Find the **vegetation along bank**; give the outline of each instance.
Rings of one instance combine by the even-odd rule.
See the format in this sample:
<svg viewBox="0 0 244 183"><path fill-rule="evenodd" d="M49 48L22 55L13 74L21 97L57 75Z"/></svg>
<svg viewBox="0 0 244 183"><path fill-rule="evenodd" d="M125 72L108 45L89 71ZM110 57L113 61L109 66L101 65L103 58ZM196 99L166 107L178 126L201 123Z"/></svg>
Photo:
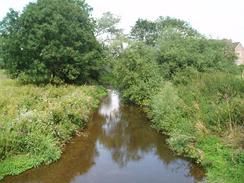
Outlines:
<svg viewBox="0 0 244 183"><path fill-rule="evenodd" d="M63 145L75 134L78 129L84 127L91 111L99 103L99 99L106 93L99 85L112 86L120 91L124 101L143 107L151 120L152 126L160 132L169 135L168 143L174 152L192 158L204 167L207 177L207 182L218 183L244 183L244 95L243 66L235 65L236 56L230 41L207 38L184 21L169 17L160 17L155 20L138 19L128 35L117 27L120 19L109 12L103 14L102 18L96 19L91 17L91 7L81 0L39 0L34 3L30 3L21 14L11 9L0 25L0 67L4 69L9 79L1 71L0 90L0 178L9 175L13 175L44 163L49 163L58 159L61 155Z"/></svg>
<svg viewBox="0 0 244 183"><path fill-rule="evenodd" d="M63 147L67 141L81 129L85 127L90 114L98 105L100 100L106 93L103 87L98 87L99 79L102 68L102 58L103 56L101 44L95 38L93 21L90 15L90 8L84 1L74 0L40 0L28 4L21 14L11 9L0 23L0 67L4 69L0 74L0 179L8 175L15 175L33 167L36 167L42 164L48 164L59 159L61 155Z"/></svg>
<svg viewBox="0 0 244 183"><path fill-rule="evenodd" d="M164 18L160 17L157 21L138 20L132 29L129 44L114 61L114 76L117 80L117 87L121 90L124 100L142 106L145 110L152 122L152 126L160 132L169 135L167 142L176 153L192 158L197 162L202 165L206 172L207 178L207 182L226 183L240 183L244 181L244 99L244 81L241 75L243 71L242 66L237 67L234 63L236 59L231 43L221 40L215 40L206 38L196 31L187 23L183 21L171 18Z"/></svg>
<svg viewBox="0 0 244 183"><path fill-rule="evenodd" d="M81 129L85 127L91 113L98 105L101 99L106 93L103 88L94 86L71 86L67 85L61 86L53 86L51 85L40 87L33 85L23 85L6 77L1 70L0 79L0 119L1 123L0 130L0 179L7 175L15 175L31 168L36 167L41 164L48 164L59 159L61 157L63 146Z"/></svg>

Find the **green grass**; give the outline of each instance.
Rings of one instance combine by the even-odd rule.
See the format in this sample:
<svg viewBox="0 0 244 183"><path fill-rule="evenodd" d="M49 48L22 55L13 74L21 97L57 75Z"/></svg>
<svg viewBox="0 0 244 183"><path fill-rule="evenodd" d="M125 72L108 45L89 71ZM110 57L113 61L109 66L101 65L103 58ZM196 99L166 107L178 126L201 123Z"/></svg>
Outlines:
<svg viewBox="0 0 244 183"><path fill-rule="evenodd" d="M39 165L43 162L42 157L34 156L34 157L27 154L23 155L17 155L13 157L11 157L1 162L1 174L0 179L3 179L5 175L16 175L21 173L26 170L30 169Z"/></svg>
<svg viewBox="0 0 244 183"><path fill-rule="evenodd" d="M244 105L244 84L243 80L237 78L233 75L218 72L216 73L207 73L198 75L188 79L187 83L179 84L165 83L160 92L152 98L149 111L149 115L152 119L153 127L169 135L168 143L173 150L180 154L193 158L205 168L207 177L207 181L211 183L240 183L244 182Z"/></svg>
<svg viewBox="0 0 244 183"><path fill-rule="evenodd" d="M244 180L244 151L240 149L236 149L226 146L226 144L222 141L220 137L216 136L206 136L203 138L199 138L197 143L196 148L201 149L204 153L204 155L201 160L202 165L206 168L207 172L207 177L209 181L209 182L218 183L242 183Z"/></svg>
<svg viewBox="0 0 244 183"><path fill-rule="evenodd" d="M106 95L105 88L93 86L72 86L68 85L56 87L51 85L42 87L38 87L34 85L22 85L16 81L7 78L3 71L0 71L0 179L8 175L15 175L41 164L48 164L59 159L62 153L62 148L69 139L81 128L85 127L89 117L94 108L97 107L102 96Z"/></svg>

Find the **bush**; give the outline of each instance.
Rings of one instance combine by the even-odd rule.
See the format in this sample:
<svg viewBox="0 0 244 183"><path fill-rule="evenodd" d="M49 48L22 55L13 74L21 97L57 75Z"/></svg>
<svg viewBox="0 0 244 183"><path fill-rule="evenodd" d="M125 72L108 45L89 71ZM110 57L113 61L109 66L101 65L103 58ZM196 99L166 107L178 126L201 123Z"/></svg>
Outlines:
<svg viewBox="0 0 244 183"><path fill-rule="evenodd" d="M181 105L181 100L177 94L176 90L172 84L168 82L164 84L164 85L157 94L153 96L150 104L151 108L151 116L154 127L158 129L162 129L167 132L169 132L175 128L175 123L177 123L179 119L182 115L182 111L178 110Z"/></svg>
<svg viewBox="0 0 244 183"><path fill-rule="evenodd" d="M90 8L83 0L38 0L37 2L29 4L20 15L12 9L0 24L1 35L3 39L3 59L5 63L5 67L12 77L18 77L25 82L30 83L85 83L98 80L101 67L102 50L94 35L94 25L90 15Z"/></svg>
<svg viewBox="0 0 244 183"><path fill-rule="evenodd" d="M157 90L159 85L160 85L161 81L160 73L157 65L155 61L155 53L153 49L139 42L136 42L125 50L120 56L115 64L115 68L114 73L117 83L118 88L122 91L122 97L126 100L135 103L139 105L148 105L150 98Z"/></svg>
<svg viewBox="0 0 244 183"><path fill-rule="evenodd" d="M87 86L80 87L76 86L62 86L58 87L52 86L39 87L31 85L24 86L18 85L15 81L7 79L1 74L0 75L0 144L0 178L7 175L18 173L34 166L44 163L49 163L60 158L63 145L81 128L85 126L91 112L98 104L101 97L105 95L104 89L99 87ZM29 157L32 161L28 163L22 161L21 157L25 159ZM9 166L16 163L12 161L21 161L17 166ZM4 168L8 166L8 170Z"/></svg>
<svg viewBox="0 0 244 183"><path fill-rule="evenodd" d="M244 84L242 80L238 79L235 75L218 72L216 73L207 73L198 75L198 77L192 80L192 81L189 85L183 86L181 84L179 91L179 96L186 101L189 106L197 105L201 114L201 120L208 124L209 127L212 126L216 129L219 128L223 129L229 126L229 124L242 125L244 117L243 97L244 89Z"/></svg>
<svg viewBox="0 0 244 183"><path fill-rule="evenodd" d="M231 132L234 128L239 130L243 129L244 113L244 82L235 75L219 72L211 73L202 73L192 74L189 82L180 82L175 85L169 83L165 83L157 94L153 96L150 105L149 115L152 119L153 125L156 129L161 131L169 135L168 142L171 148L180 154L185 154L190 157L194 158L204 166L207 170L207 177L210 182L227 182L239 183L244 181L243 172L244 165L243 158L243 150L240 150L240 144L244 142L239 138L235 138L236 133ZM188 72L185 76L188 77ZM181 75L183 76L183 71Z"/></svg>

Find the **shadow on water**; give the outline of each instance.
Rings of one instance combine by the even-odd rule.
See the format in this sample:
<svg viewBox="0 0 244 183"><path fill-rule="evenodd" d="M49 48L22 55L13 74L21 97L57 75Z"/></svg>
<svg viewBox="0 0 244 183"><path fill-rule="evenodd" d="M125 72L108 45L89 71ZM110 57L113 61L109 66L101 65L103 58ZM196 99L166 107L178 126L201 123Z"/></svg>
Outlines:
<svg viewBox="0 0 244 183"><path fill-rule="evenodd" d="M176 156L171 152L165 142L165 137L158 133L150 127L149 122L141 110L133 106L120 106L119 96L116 92L110 91L109 95L102 103L98 111L94 113L90 121L86 130L76 137L67 145L63 154L61 160L48 166L44 166L30 170L18 176L8 177L2 183L127 183L131 182L136 183L179 183L204 182L204 174L202 170L191 162Z"/></svg>

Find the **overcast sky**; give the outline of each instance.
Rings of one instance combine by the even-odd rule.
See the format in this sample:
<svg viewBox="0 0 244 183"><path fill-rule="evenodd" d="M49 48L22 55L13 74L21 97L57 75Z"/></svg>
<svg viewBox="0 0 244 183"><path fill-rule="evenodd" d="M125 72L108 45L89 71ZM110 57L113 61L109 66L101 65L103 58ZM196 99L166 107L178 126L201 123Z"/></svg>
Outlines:
<svg viewBox="0 0 244 183"><path fill-rule="evenodd" d="M208 36L212 36L214 38L227 38L236 41L241 41L244 45L244 0L86 0L93 8L93 13L94 17L99 17L104 12L109 11L121 17L121 27L128 31L138 18L145 18L153 20L160 16L171 16L185 20L202 33ZM10 7L19 11L31 0L0 0L0 19L2 19Z"/></svg>

